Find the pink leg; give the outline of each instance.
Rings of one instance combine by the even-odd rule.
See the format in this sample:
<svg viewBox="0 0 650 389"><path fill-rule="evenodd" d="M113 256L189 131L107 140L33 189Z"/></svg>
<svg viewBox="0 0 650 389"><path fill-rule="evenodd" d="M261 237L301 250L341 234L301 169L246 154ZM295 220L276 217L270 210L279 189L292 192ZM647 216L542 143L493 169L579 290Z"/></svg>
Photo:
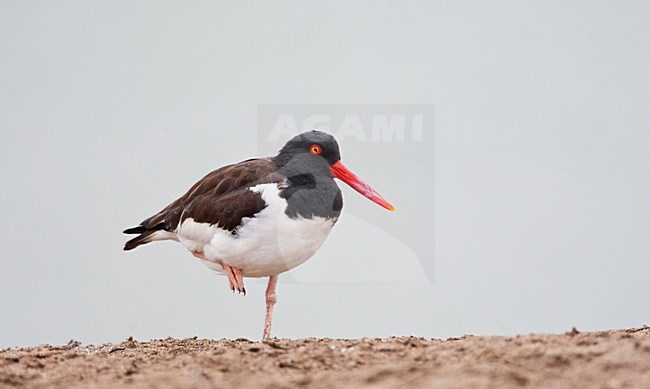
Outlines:
<svg viewBox="0 0 650 389"><path fill-rule="evenodd" d="M236 290L240 293L246 294L246 289L245 291L241 269L233 267L226 265L222 265L226 275L227 275L229 284L229 288L234 292Z"/></svg>
<svg viewBox="0 0 650 389"><path fill-rule="evenodd" d="M277 300L276 291L276 287L278 276L270 276L266 291L266 312L264 330L263 337L263 341L267 341L270 339L270 335L272 319L272 314L273 308Z"/></svg>

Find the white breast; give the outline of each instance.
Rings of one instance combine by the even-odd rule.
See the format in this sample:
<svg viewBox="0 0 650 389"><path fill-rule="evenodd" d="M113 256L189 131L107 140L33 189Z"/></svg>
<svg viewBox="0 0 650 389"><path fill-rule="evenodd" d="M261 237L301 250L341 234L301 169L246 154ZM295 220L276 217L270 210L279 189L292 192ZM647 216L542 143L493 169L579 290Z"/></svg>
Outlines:
<svg viewBox="0 0 650 389"><path fill-rule="evenodd" d="M251 218L242 219L242 225L235 234L217 227L216 225L211 226L206 223L197 223L191 218L185 219L176 232L180 242L190 251L203 257L207 265L214 270L220 271L222 267L218 263L240 268L245 277L262 277L274 275L290 270L306 261L320 248L337 220L318 217L308 218L290 218L284 213L287 206L286 200L280 197L277 184L261 184L249 189L260 194L268 206Z"/></svg>

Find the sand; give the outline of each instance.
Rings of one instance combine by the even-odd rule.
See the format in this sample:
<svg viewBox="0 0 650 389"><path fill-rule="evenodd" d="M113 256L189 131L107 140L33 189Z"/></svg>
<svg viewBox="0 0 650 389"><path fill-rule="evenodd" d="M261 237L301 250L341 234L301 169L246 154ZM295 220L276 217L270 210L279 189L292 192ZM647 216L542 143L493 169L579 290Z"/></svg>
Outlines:
<svg viewBox="0 0 650 389"><path fill-rule="evenodd" d="M118 344L82 345L72 341L66 346L44 345L32 348L0 350L0 387L109 387L124 386L147 387L334 387L475 387L614 388L625 387L650 388L650 327L643 328L581 333L575 330L559 335L531 335L511 337L466 336L444 340L403 337L380 339L275 339L268 344L245 340L166 339L143 342L131 339Z"/></svg>

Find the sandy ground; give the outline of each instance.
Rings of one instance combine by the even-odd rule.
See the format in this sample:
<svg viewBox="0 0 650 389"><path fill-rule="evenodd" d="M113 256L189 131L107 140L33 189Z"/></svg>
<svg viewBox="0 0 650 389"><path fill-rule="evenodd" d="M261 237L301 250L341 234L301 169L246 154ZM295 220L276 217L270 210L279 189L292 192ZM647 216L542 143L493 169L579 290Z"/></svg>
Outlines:
<svg viewBox="0 0 650 389"><path fill-rule="evenodd" d="M408 337L340 340L324 339L274 340L268 344L239 339L235 340L169 339L141 342L131 339L121 343L96 346L85 346L72 341L66 346L45 345L33 348L0 350L0 387L24 386L29 387L111 387L128 385L139 387L329 387L337 386L356 387L533 387L612 388L627 387L650 388L650 326L642 328L583 333L574 330L562 335L531 335L512 337L490 337L466 336L457 339L437 340Z"/></svg>

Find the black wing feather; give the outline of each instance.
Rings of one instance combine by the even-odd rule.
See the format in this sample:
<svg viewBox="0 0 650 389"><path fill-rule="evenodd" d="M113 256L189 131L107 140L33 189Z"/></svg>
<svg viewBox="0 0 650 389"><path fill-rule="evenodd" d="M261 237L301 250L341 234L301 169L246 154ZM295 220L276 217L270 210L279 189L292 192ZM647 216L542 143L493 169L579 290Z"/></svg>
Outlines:
<svg viewBox="0 0 650 389"><path fill-rule="evenodd" d="M187 193L169 205L160 212L146 219L138 226L124 230L125 234L141 234L125 244L125 250L129 250L148 242L150 237L157 231L175 231L181 222L191 217L195 222L215 224L224 229L235 233L243 218L251 217L267 206L259 194L247 189L253 186L263 183L281 182L286 178L279 172L269 157L264 159L252 159L218 169L210 173L197 182Z"/></svg>

